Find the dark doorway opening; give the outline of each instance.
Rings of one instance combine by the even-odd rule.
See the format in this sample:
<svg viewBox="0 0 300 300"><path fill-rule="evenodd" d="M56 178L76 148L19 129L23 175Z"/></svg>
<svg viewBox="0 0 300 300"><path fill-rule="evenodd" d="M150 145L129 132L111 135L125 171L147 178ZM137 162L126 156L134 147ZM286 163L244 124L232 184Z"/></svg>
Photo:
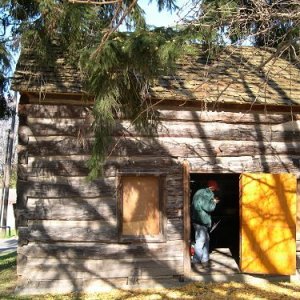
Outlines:
<svg viewBox="0 0 300 300"><path fill-rule="evenodd" d="M219 262L220 269L227 264L224 260L233 260L235 265L235 271L237 271L239 260L239 239L240 235L239 200L239 180L240 174L216 174L190 173L190 189L191 195L190 199L191 203L196 190L203 188L206 188L208 180L216 180L220 189L218 195L221 200L217 205L216 208L212 214L212 223L217 225L210 234L210 244L211 260L223 260ZM191 235L190 239L193 244L195 237L194 230L191 223Z"/></svg>

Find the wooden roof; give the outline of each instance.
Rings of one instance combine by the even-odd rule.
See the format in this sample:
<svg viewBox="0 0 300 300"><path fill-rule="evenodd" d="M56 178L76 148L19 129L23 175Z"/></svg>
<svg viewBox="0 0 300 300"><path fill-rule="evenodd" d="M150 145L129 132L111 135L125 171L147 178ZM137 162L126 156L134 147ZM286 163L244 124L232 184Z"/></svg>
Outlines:
<svg viewBox="0 0 300 300"><path fill-rule="evenodd" d="M251 47L229 47L224 49L218 58L210 62L201 56L187 56L180 62L174 75L160 77L152 87L151 92L155 99L194 101L201 101L209 103L254 104L281 105L300 105L300 66L292 63L282 58L274 58L274 50ZM13 88L23 93L54 94L84 94L80 72L66 63L65 59L61 56L57 58L55 66L45 65L41 66L30 52L24 51L17 66L13 81Z"/></svg>

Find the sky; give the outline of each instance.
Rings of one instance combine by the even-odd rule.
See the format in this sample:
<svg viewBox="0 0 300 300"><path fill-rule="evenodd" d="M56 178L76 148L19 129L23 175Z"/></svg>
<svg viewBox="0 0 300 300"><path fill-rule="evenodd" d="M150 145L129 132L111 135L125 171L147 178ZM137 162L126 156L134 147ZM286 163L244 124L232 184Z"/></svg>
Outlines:
<svg viewBox="0 0 300 300"><path fill-rule="evenodd" d="M172 26L176 25L176 23L179 19L179 18L176 14L176 12L171 14L171 13L166 11L158 12L157 3L155 0L151 3L149 3L149 0L139 0L138 3L143 9L146 13L146 21L148 25L153 25L159 27L166 26L164 27ZM183 5L189 1L187 0L176 0L177 6L181 7Z"/></svg>

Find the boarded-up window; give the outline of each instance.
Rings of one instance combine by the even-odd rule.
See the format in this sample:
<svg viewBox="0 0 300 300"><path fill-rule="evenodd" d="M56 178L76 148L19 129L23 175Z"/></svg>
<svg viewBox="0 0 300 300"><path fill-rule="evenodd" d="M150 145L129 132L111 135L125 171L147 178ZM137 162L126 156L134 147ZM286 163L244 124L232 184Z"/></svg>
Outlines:
<svg viewBox="0 0 300 300"><path fill-rule="evenodd" d="M134 238L145 237L156 237L162 234L162 221L161 188L160 176L123 176L121 180L121 201L120 205L121 211L121 235Z"/></svg>

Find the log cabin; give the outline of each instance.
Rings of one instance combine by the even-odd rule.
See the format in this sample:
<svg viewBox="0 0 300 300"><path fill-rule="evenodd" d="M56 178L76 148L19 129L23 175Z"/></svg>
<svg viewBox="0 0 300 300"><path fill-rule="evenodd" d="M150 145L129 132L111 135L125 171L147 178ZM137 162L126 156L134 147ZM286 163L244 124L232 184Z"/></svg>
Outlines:
<svg viewBox="0 0 300 300"><path fill-rule="evenodd" d="M12 87L20 92L17 201L19 239L17 272L19 280L19 291L25 293L85 291L89 292L117 288L172 286L193 280L208 281L245 280L255 278L298 280L300 240L299 188L300 160L300 67L281 58L275 59L272 49L239 47L225 49L217 59L209 61L200 56L188 56L178 64L175 75L159 77L151 89L152 100L159 115L158 133L150 136L137 132L126 119L120 119L113 135L113 145L105 164L103 177L89 182L87 163L90 156L93 137L91 130L85 131L83 142L79 131L91 125L91 102L85 99L80 75L59 56L55 66L39 66L33 54L24 51L18 64ZM206 186L207 180L216 180L221 188L221 201L211 218L218 225L212 233L210 247L212 268L194 271L191 267L191 248L194 236L190 213L191 200L196 190Z"/></svg>

